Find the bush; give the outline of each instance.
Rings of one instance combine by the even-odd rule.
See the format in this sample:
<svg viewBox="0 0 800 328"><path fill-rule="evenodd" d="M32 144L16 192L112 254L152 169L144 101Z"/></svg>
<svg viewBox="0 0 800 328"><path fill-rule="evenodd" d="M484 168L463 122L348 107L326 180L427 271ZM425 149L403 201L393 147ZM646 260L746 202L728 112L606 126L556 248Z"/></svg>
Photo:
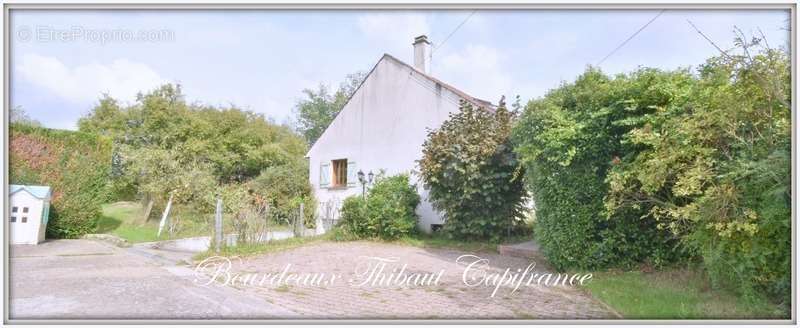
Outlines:
<svg viewBox="0 0 800 328"><path fill-rule="evenodd" d="M386 178L380 178L368 192L365 199L360 196L352 196L345 199L341 209L341 227L358 238L380 238L386 240L394 240L411 234L415 229L418 219L415 210L420 201L419 197L414 186L410 185L408 175L403 174Z"/></svg>
<svg viewBox="0 0 800 328"><path fill-rule="evenodd" d="M306 227L314 227L314 217L316 202L313 196L312 188L308 180L308 169L307 164L297 163L292 163L264 169L259 176L248 182L248 186L258 200L268 206L267 211L269 218L276 222L281 222L297 215L300 204L304 204L304 223Z"/></svg>
<svg viewBox="0 0 800 328"><path fill-rule="evenodd" d="M609 170L625 154L636 151L635 147L621 142L622 137L634 127L640 125L642 116L681 100L691 76L685 72L668 73L647 69L612 79L593 69L589 69L574 82L551 91L543 98L529 103L513 133L516 151L526 168L529 186L537 206L535 235L549 261L558 269L577 268L594 269L615 266L629 266L645 261L658 265L676 260L680 255L675 249L676 243L667 231L658 230L654 220L640 217L647 212L632 208L609 217L605 212L604 203L609 187L605 180Z"/></svg>
<svg viewBox="0 0 800 328"><path fill-rule="evenodd" d="M525 196L523 181L523 170L514 154L509 138L514 117L502 101L496 110L474 107L468 103L462 103L460 111L455 113L436 130L430 132L423 146L423 156L419 163L421 176L429 193L432 205L443 214L445 220L444 231L451 237L497 240L510 229L524 225L522 218L522 206Z"/></svg>
<svg viewBox="0 0 800 328"><path fill-rule="evenodd" d="M631 131L624 140L642 151L624 158L608 177L613 189L605 204L611 211L626 211L641 204L652 204L646 214L700 255L714 285L731 289L752 298L762 292L789 305L791 293L791 110L789 102L791 80L789 56L784 52L737 39L736 44L746 49L740 54L713 58L700 68L696 83L686 106L655 113L646 124Z"/></svg>
<svg viewBox="0 0 800 328"><path fill-rule="evenodd" d="M10 130L9 176L12 184L33 184L50 186L52 191L50 219L47 228L47 236L59 238L75 238L94 231L101 214L101 205L111 198L108 186L111 162L111 145L107 139L91 134L69 131L55 130L24 125L12 124Z"/></svg>

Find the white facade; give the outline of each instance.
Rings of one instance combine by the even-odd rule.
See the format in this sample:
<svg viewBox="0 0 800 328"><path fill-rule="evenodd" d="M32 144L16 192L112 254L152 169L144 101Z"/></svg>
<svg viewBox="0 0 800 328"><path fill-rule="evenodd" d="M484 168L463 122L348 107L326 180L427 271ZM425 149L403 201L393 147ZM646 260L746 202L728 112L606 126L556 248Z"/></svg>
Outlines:
<svg viewBox="0 0 800 328"><path fill-rule="evenodd" d="M457 112L461 99L486 107L492 104L469 96L423 73L428 64L423 61L419 68L415 68L387 54L382 57L335 119L308 152L311 182L318 202L317 215L327 222L317 225L319 234L333 221L338 220L339 208L346 197L361 194L362 188L356 175L358 171L377 174L383 169L387 176L418 171L417 161L422 157L422 145L427 138L428 131L439 127L451 113ZM421 203L416 210L420 218L419 229L430 233L432 224L442 224L441 215L435 211L427 200L427 194L417 176L411 174L411 180L416 183L421 197ZM336 169L346 161L346 183L336 185Z"/></svg>
<svg viewBox="0 0 800 328"><path fill-rule="evenodd" d="M41 186L27 186L11 185L9 200L9 235L11 244L37 244L44 241L46 226L49 214L50 196L49 188Z"/></svg>

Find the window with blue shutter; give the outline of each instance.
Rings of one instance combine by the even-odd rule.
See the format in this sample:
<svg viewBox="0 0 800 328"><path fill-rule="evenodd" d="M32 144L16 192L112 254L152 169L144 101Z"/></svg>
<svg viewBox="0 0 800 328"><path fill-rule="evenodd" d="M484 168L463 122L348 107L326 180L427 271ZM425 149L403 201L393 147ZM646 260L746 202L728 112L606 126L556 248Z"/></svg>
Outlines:
<svg viewBox="0 0 800 328"><path fill-rule="evenodd" d="M347 164L347 186L356 186L356 185L358 181L357 175L356 164L354 161L348 161Z"/></svg>
<svg viewBox="0 0 800 328"><path fill-rule="evenodd" d="M324 162L326 163L321 163L320 168L320 187L328 187L330 184L330 163Z"/></svg>

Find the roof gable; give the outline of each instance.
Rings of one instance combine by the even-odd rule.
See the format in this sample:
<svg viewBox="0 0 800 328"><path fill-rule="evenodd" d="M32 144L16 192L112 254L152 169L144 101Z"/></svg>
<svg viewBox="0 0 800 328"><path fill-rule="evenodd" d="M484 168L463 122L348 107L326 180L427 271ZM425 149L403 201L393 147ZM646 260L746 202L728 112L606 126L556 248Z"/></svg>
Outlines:
<svg viewBox="0 0 800 328"><path fill-rule="evenodd" d="M47 186L29 185L10 185L9 187L10 191L9 195L12 195L19 191L23 191L23 190L27 192L31 195L39 199L46 199L50 197L50 193L51 189Z"/></svg>
<svg viewBox="0 0 800 328"><path fill-rule="evenodd" d="M492 111L497 107L491 103L491 102L470 96L470 95L419 70L405 62L387 53L385 53L376 63L349 97L343 106L341 110L333 120L331 124L338 118L353 98L359 91L381 63L385 60L389 60L407 68L426 79L436 84L440 85L445 89L453 93L462 99L476 106ZM321 134L315 143L310 146L306 156L308 157L318 142L323 138L330 127L330 123L324 132Z"/></svg>

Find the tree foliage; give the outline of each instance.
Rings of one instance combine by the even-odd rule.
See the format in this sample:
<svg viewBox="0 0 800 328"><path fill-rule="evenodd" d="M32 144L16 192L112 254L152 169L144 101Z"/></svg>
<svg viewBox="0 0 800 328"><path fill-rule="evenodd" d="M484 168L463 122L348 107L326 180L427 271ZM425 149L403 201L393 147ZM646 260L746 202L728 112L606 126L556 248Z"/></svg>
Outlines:
<svg viewBox="0 0 800 328"><path fill-rule="evenodd" d="M559 268L582 267L604 267L635 264L642 261L660 264L689 256L700 258L715 286L725 286L752 297L759 290L779 299L788 300L790 293L791 198L790 191L790 68L788 56L784 51L759 46L759 40L736 39L740 50L711 58L694 74L688 70L664 71L644 69L611 78L594 69L589 69L573 83L565 84L526 106L526 110L514 132L516 150L528 170L529 181L537 207L536 235L548 259Z"/></svg>
<svg viewBox="0 0 800 328"><path fill-rule="evenodd" d="M646 210L646 217L685 241L686 245L700 254L713 282L719 286L726 286L751 296L759 289L788 302L790 293L791 155L790 61L785 52L763 46L760 39L745 40L738 38L739 53L722 55L711 59L700 68L695 87L690 91L687 104L665 108L643 118L644 123L626 135L624 141L642 151L625 155L607 178L612 189L605 203L611 214L637 207Z"/></svg>
<svg viewBox="0 0 800 328"><path fill-rule="evenodd" d="M138 194L163 204L171 193L178 202L192 203L202 207L213 206L213 198L228 185L245 184L266 172L276 171L270 174L290 174L286 178L293 184L308 184L307 173L303 168L303 160L307 147L304 141L287 127L273 124L261 115L233 107L223 108L187 103L179 85L165 85L145 94L139 94L135 103L129 106L121 106L115 99L105 96L90 114L80 120L79 127L82 131L108 136L114 141L113 170L116 183L135 190ZM293 189L291 197L309 197L308 189ZM261 196L274 198L288 196L270 193ZM285 170L288 165L298 169Z"/></svg>
<svg viewBox="0 0 800 328"><path fill-rule="evenodd" d="M38 126L36 127L42 126L40 122L36 120L31 118L22 106L16 106L9 109L9 122L14 124L21 125Z"/></svg>
<svg viewBox="0 0 800 328"><path fill-rule="evenodd" d="M298 101L294 108L295 114L295 129L305 138L310 146L316 141L335 118L366 77L366 73L362 72L357 72L352 74L347 75L345 81L341 83L338 89L332 95L329 89L325 84L320 84L316 90L312 89L304 89L303 92L306 98Z"/></svg>
<svg viewBox="0 0 800 328"><path fill-rule="evenodd" d="M423 146L423 156L419 162L420 174L429 193L429 198L435 208L443 213L445 221L444 231L457 238L498 239L510 229L521 224L521 214L525 193L523 182L523 171L512 148L509 138L515 114L506 109L503 100L496 109L474 107L471 103L462 102L460 111L451 115L438 129L430 132Z"/></svg>
<svg viewBox="0 0 800 328"><path fill-rule="evenodd" d="M675 243L667 232L658 230L654 222L638 219L644 213L634 210L619 213L609 219L604 212L603 201L609 188L605 180L609 170L626 153L637 150L621 140L633 128L641 124L640 117L684 98L692 83L691 77L685 70L671 73L650 69L642 69L631 74L610 78L598 70L590 68L574 82L550 91L544 98L528 103L519 123L514 130L514 140L517 153L527 169L529 186L537 208L535 228L536 237L549 261L559 269L574 268L599 268L611 266L626 266L645 261L658 265L673 260Z"/></svg>

